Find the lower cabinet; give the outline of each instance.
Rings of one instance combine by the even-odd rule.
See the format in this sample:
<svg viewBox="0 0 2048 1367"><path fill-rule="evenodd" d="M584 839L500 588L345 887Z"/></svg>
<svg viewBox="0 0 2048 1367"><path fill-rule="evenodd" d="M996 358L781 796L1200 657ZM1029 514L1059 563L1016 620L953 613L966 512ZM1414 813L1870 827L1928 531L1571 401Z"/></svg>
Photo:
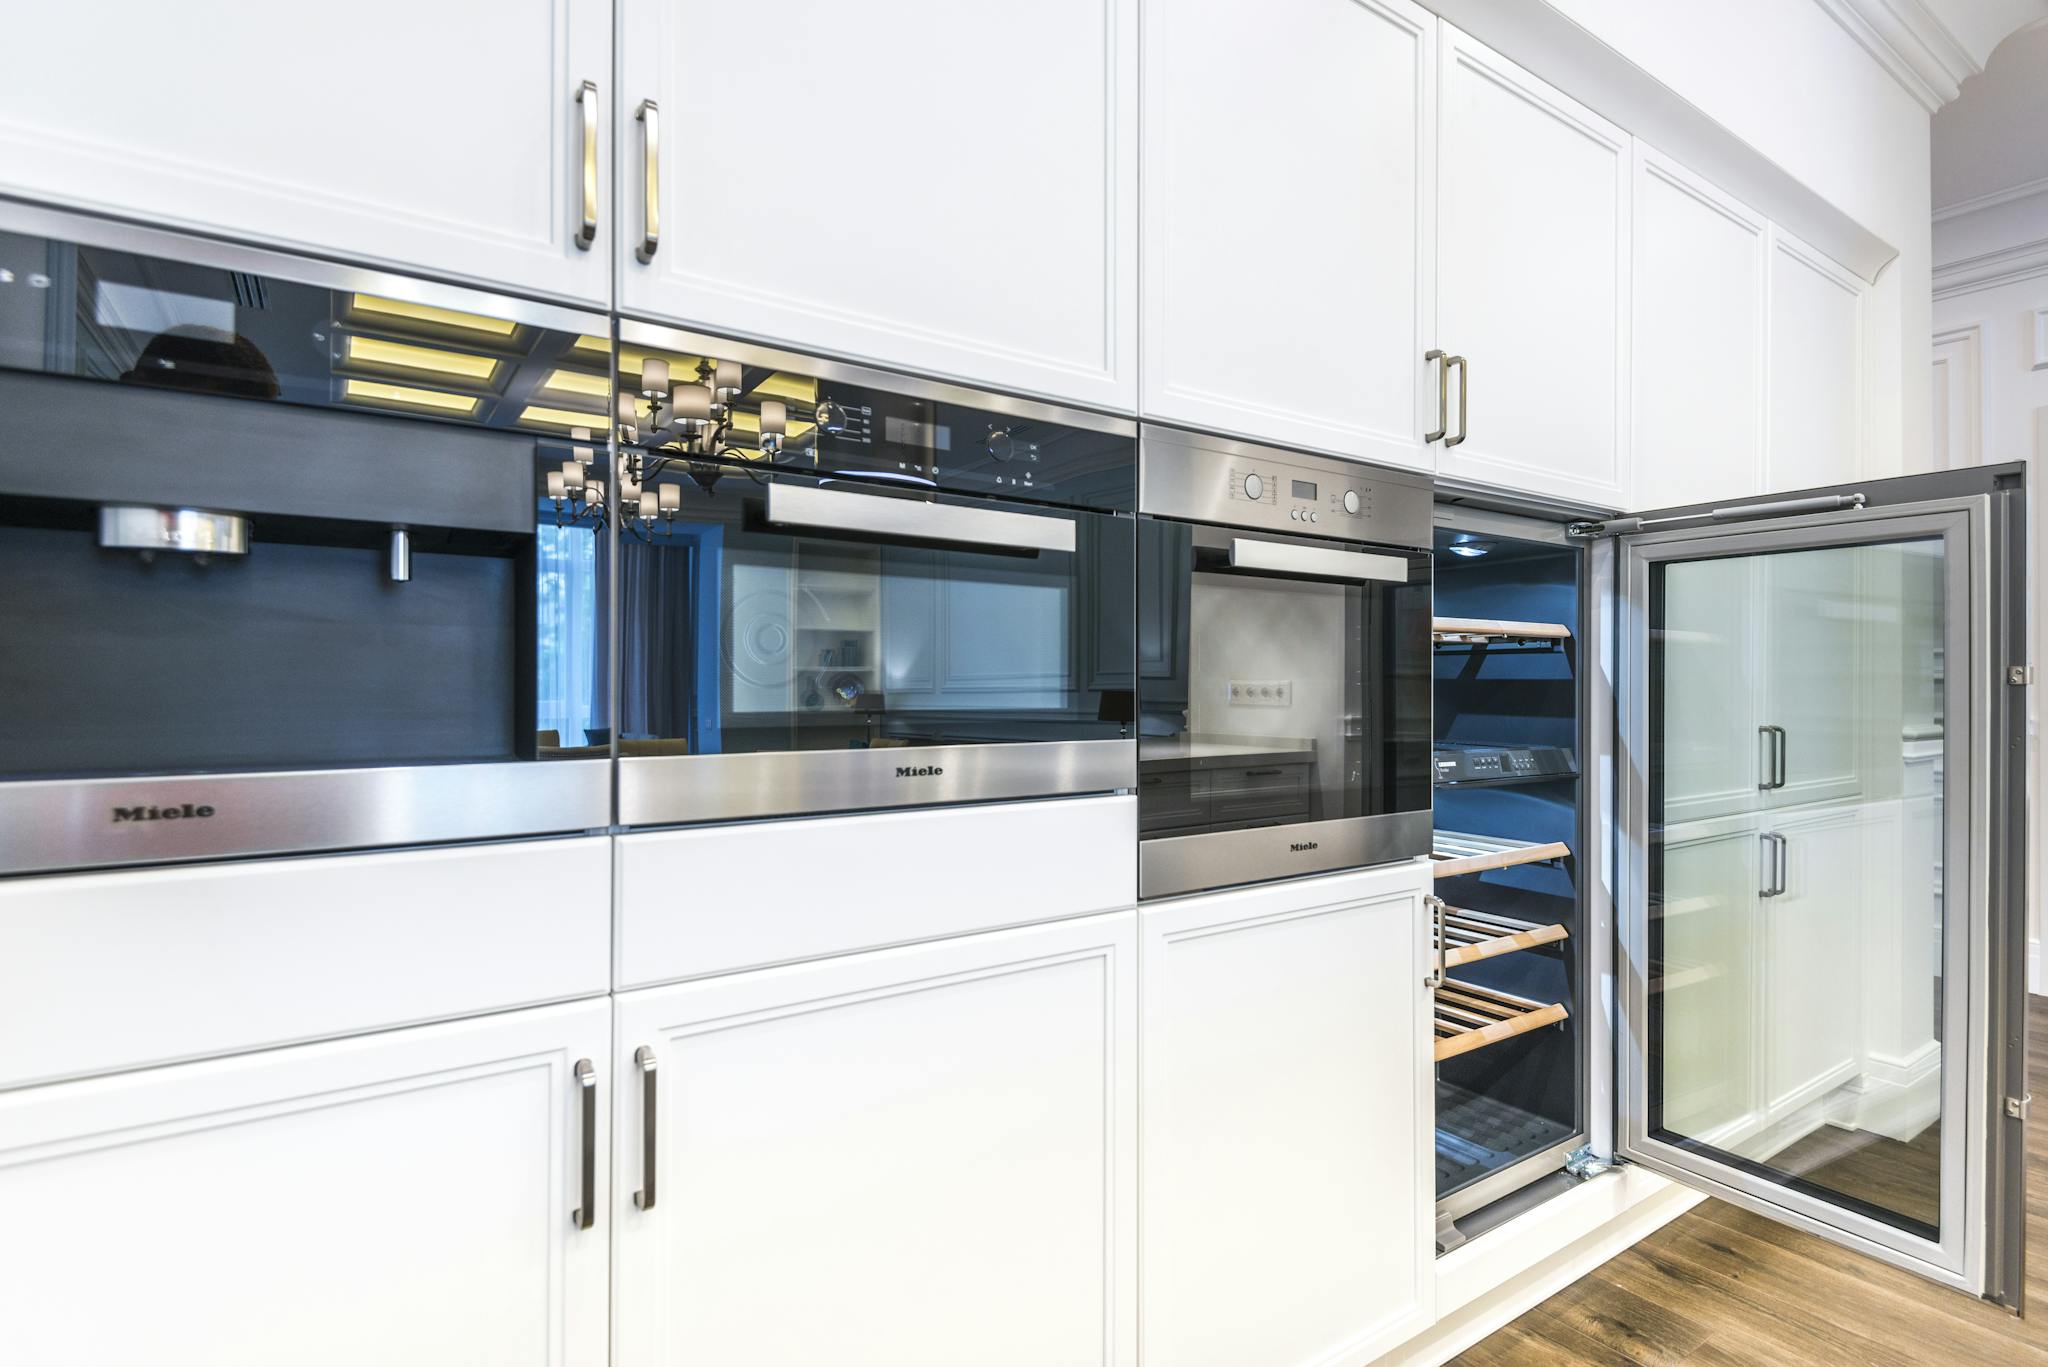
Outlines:
<svg viewBox="0 0 2048 1367"><path fill-rule="evenodd" d="M7 1361L46 1367L147 1363L157 1367L362 1367L600 1366L607 1360L607 1227L600 1217L587 1230L571 1215L585 1204L583 1059L601 1084L610 1041L610 1004L603 999L0 1094L0 1314ZM606 1191L605 1108L592 1105L590 1192L600 1204Z"/></svg>
<svg viewBox="0 0 2048 1367"><path fill-rule="evenodd" d="M1407 866L1179 900L1141 912L1144 1147L1143 1293L1145 1362L1162 1367L1315 1367L1365 1363L1428 1326L1434 1306L1432 1029L1423 978L1429 953L1423 870Z"/></svg>
<svg viewBox="0 0 2048 1367"><path fill-rule="evenodd" d="M620 1367L743 1363L750 1367L1080 1367L1133 1367L1136 1361L1136 916L1122 912L618 995L613 1210L614 1360Z"/></svg>

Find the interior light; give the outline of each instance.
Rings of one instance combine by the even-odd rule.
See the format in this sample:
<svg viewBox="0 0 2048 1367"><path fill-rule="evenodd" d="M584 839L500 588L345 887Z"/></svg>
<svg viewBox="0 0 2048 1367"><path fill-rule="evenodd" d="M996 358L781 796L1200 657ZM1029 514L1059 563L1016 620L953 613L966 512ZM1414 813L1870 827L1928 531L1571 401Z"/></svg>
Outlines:
<svg viewBox="0 0 2048 1367"><path fill-rule="evenodd" d="M610 395L610 384L606 377L585 372L563 369L556 369L550 373L541 387L556 392L596 398L602 401Z"/></svg>
<svg viewBox="0 0 2048 1367"><path fill-rule="evenodd" d="M399 319L498 338L511 337L518 327L514 322L482 315L374 295L352 294L350 312Z"/></svg>
<svg viewBox="0 0 2048 1367"><path fill-rule="evenodd" d="M577 411L536 404L527 406L516 419L519 425L559 428L572 431L578 428L600 428L606 425L606 416L601 412Z"/></svg>
<svg viewBox="0 0 2048 1367"><path fill-rule="evenodd" d="M352 378L344 382L343 397L350 401L462 416L473 416L481 406L481 397Z"/></svg>
<svg viewBox="0 0 2048 1367"><path fill-rule="evenodd" d="M497 358L389 341L382 339L351 335L345 339L345 360L359 365L400 369L438 376L487 384L492 381L501 364Z"/></svg>

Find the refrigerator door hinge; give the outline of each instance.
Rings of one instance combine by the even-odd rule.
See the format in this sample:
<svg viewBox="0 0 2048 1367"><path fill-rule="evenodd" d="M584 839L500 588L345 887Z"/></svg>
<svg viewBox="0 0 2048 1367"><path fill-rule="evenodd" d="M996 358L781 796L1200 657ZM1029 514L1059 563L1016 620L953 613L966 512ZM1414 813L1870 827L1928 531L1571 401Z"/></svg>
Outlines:
<svg viewBox="0 0 2048 1367"><path fill-rule="evenodd" d="M2034 681L2034 671L2031 665L2020 664L2008 666L2007 680L2010 685L2018 687L2030 686Z"/></svg>
<svg viewBox="0 0 2048 1367"><path fill-rule="evenodd" d="M1616 1157L1597 1153L1589 1143L1571 1151L1565 1158L1564 1169L1567 1174L1580 1181L1588 1180L1612 1170L1624 1161Z"/></svg>
<svg viewBox="0 0 2048 1367"><path fill-rule="evenodd" d="M2005 1113L2008 1118L2027 1121L2032 1099L2031 1092L2021 1097L2006 1097L2005 1102Z"/></svg>

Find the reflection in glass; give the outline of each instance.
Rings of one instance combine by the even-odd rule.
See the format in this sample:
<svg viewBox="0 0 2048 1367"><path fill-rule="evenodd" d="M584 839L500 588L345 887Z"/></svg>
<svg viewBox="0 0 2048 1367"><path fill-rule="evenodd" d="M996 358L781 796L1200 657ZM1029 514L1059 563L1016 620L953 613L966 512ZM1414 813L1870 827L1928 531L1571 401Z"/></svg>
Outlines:
<svg viewBox="0 0 2048 1367"><path fill-rule="evenodd" d="M1649 1055L1652 1134L1931 1239L1941 1226L1942 1078L1944 559L1939 539L1655 564L1651 584Z"/></svg>

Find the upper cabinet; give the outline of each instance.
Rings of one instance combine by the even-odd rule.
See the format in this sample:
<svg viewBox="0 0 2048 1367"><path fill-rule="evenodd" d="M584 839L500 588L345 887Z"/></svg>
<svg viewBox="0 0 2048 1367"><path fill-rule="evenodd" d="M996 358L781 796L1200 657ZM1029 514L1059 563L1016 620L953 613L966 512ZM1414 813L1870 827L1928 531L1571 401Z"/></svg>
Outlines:
<svg viewBox="0 0 2048 1367"><path fill-rule="evenodd" d="M609 120L612 22L607 0L360 0L322 25L317 51L285 42L271 13L224 0L169 5L101 0L84 24L77 6L37 5L10 10L0 94L0 192L297 250L410 269L601 307L610 297Z"/></svg>
<svg viewBox="0 0 2048 1367"><path fill-rule="evenodd" d="M1439 189L1436 345L1451 354L1449 422L1437 468L1447 478L1520 490L1593 507L1622 507L1628 496L1629 253L1631 153L1629 135L1446 24L1440 34Z"/></svg>
<svg viewBox="0 0 2048 1367"><path fill-rule="evenodd" d="M1434 382L1424 374L1434 279L1435 19L1407 0L1282 0L1251 6L1236 0L1152 0L1144 14L1144 413L1161 419L1384 463L1429 469L1435 456L1423 438L1435 411Z"/></svg>
<svg viewBox="0 0 2048 1367"><path fill-rule="evenodd" d="M1765 368L1769 226L1763 219L1678 165L1638 142L1635 167L1632 452L1635 481L1631 505L1643 508L1675 507L1760 493L1764 490Z"/></svg>
<svg viewBox="0 0 2048 1367"><path fill-rule="evenodd" d="M1769 256L1769 343L1770 384L1766 488L1779 491L1828 486L1854 480L1861 472L1863 286L1855 277L1782 229L1773 228Z"/></svg>
<svg viewBox="0 0 2048 1367"><path fill-rule="evenodd" d="M941 0L881 0L829 6L802 0L621 0L620 21L620 310L634 314L1129 412L1136 406L1137 0L1037 0L1036 4L964 5Z"/></svg>

